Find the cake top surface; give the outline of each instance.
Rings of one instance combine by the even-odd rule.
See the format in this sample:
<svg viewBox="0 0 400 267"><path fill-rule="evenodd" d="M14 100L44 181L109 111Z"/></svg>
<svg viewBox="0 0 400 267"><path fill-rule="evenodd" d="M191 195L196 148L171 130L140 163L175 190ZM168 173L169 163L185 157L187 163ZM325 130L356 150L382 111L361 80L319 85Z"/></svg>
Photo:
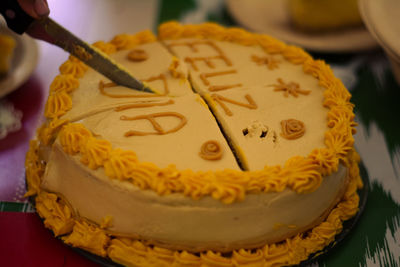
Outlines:
<svg viewBox="0 0 400 267"><path fill-rule="evenodd" d="M48 145L58 138L66 154L82 154L82 163L93 169L104 168L106 173L110 162L116 162L115 157L126 164L117 164L113 167L126 169L139 164L151 164L154 176L167 175L142 187L162 192L183 192L189 196L210 195L228 202L243 198L247 192L280 191L287 187L297 192L311 192L318 187L323 176L336 171L340 160L344 160L353 143L354 117L349 93L324 62L314 60L300 48L286 45L268 36L253 34L237 28L224 28L215 24L191 25L185 26L172 22L161 25L157 38L147 31L132 35L118 35L110 43L98 42L93 45L106 53L156 90L158 94L140 93L114 84L72 57L60 67L60 74L52 83L45 113L48 120L39 131L39 139L44 145ZM187 171L197 183L187 187ZM128 171L121 179L132 180ZM169 186L163 179L171 179L172 172L174 178ZM207 149L218 153L209 157ZM215 190L225 192L220 194L213 194Z"/></svg>

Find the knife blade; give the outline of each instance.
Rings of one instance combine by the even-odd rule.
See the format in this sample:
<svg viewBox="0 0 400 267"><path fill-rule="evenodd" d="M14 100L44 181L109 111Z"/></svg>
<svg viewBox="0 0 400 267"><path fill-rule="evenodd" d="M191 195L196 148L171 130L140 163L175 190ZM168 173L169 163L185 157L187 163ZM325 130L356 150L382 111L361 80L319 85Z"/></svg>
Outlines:
<svg viewBox="0 0 400 267"><path fill-rule="evenodd" d="M135 78L122 66L118 64L104 53L98 49L88 44L80 39L63 27L48 17L37 19L30 17L18 4L16 0L5 0L4 4L0 5L0 11L4 16L9 27L16 32L20 34L24 32L37 39L39 39L58 46L76 57L92 68L105 76L118 85L145 92L154 93L150 88Z"/></svg>
<svg viewBox="0 0 400 267"><path fill-rule="evenodd" d="M60 25L51 19L47 17L36 20L34 20L26 32L33 37L46 41L58 46L76 57L117 84L141 91L152 92L151 90L142 83L136 79L122 66L118 64L97 48L91 46L77 37Z"/></svg>

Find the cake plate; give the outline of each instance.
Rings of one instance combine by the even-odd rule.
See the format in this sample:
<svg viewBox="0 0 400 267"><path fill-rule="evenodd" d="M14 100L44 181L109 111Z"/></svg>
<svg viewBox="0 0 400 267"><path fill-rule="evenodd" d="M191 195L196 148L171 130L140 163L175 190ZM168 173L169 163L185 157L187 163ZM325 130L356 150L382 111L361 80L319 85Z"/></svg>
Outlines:
<svg viewBox="0 0 400 267"><path fill-rule="evenodd" d="M341 232L336 236L334 241L330 244L319 251L310 255L308 259L302 262L296 266L302 267L311 266L316 263L324 256L331 251L350 234L352 229L354 228L361 216L366 204L369 186L369 179L368 174L362 162L361 161L359 165L360 171L360 175L362 179L363 183L363 188L358 190L359 198L359 209L355 216L348 220L343 223L343 228ZM124 266L114 262L109 259L101 257L79 248L74 247L67 245L59 238L58 238L64 245L72 249L84 257L104 267L122 267ZM34 198L30 196L29 200L34 207Z"/></svg>

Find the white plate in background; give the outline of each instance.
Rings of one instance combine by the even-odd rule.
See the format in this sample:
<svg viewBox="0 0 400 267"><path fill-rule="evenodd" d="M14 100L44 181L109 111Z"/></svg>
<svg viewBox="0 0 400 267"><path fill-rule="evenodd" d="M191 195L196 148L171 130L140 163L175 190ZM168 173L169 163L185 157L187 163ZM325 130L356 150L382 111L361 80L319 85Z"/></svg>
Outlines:
<svg viewBox="0 0 400 267"><path fill-rule="evenodd" d="M317 33L309 34L294 29L291 24L289 15L286 6L288 1L282 0L227 0L226 3L229 11L239 24L253 31L261 33L265 33L277 38L288 43L294 44L313 51L320 52L342 53L345 52L355 52L369 50L377 47L377 43L364 27L356 27L344 30L338 30L321 34Z"/></svg>
<svg viewBox="0 0 400 267"><path fill-rule="evenodd" d="M0 24L0 33L10 35L15 39L16 43L11 62L11 66L10 69L6 75L0 77L0 98L13 91L20 87L30 76L34 70L37 64L38 60L38 47L35 41L31 38L25 34L23 35L18 35L12 32L1 23Z"/></svg>

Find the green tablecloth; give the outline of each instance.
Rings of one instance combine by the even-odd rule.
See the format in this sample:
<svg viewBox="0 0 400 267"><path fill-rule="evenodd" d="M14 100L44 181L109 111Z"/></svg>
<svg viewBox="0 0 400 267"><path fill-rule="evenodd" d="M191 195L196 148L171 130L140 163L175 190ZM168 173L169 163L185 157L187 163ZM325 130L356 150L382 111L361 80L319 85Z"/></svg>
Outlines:
<svg viewBox="0 0 400 267"><path fill-rule="evenodd" d="M320 266L400 266L400 159L399 155L400 139L399 117L400 113L400 86L396 84L387 59L381 50L355 54L313 54L314 57L326 60L332 67L336 75L341 78L353 95L352 101L355 105L356 119L358 123L355 145L361 156L366 172L364 178L369 180L368 199L362 215L357 224L350 234L327 254L321 257L315 265ZM173 19L188 22L214 21L228 26L237 25L224 7L210 10L203 7L199 12L199 4L195 1L165 0L159 2L159 13L155 16L156 24ZM0 211L12 211L29 212L33 210L28 203L0 202ZM212 1L203 1L209 3Z"/></svg>

